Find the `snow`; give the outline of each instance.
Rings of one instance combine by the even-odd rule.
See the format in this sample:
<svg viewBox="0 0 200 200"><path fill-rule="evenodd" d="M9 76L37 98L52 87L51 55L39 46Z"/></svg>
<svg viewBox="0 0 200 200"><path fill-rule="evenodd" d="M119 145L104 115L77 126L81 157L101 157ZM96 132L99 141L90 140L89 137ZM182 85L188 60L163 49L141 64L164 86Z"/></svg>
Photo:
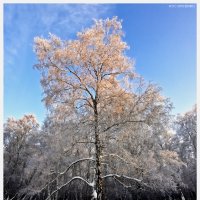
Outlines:
<svg viewBox="0 0 200 200"><path fill-rule="evenodd" d="M96 199L97 197L97 195L96 190L93 190L92 199Z"/></svg>
<svg viewBox="0 0 200 200"><path fill-rule="evenodd" d="M138 182L140 182L142 181L136 178L130 177L123 175L113 174L109 174L102 177L103 178L112 177L116 177L120 178L120 177L129 179L134 180Z"/></svg>
<svg viewBox="0 0 200 200"><path fill-rule="evenodd" d="M185 200L185 198L182 192L181 193L181 199L184 200Z"/></svg>
<svg viewBox="0 0 200 200"><path fill-rule="evenodd" d="M92 187L94 187L95 183L94 181L88 184Z"/></svg>

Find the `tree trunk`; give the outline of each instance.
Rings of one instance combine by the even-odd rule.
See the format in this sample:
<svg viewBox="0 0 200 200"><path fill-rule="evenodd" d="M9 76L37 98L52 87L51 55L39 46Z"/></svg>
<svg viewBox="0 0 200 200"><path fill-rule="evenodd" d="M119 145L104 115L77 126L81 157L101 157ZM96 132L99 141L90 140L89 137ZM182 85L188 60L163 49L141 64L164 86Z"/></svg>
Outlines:
<svg viewBox="0 0 200 200"><path fill-rule="evenodd" d="M97 200L102 200L103 198L103 186L101 174L101 155L102 151L100 139L99 135L98 124L98 117L97 104L98 103L94 102L94 112L95 122L94 127L95 125L95 141L96 157L96 180L95 180L97 196Z"/></svg>

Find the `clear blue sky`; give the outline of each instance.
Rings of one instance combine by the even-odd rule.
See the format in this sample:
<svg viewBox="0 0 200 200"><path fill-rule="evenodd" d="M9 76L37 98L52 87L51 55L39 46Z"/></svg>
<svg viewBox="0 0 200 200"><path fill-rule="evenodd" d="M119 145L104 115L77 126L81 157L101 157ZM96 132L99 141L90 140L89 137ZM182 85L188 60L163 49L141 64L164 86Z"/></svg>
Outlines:
<svg viewBox="0 0 200 200"><path fill-rule="evenodd" d="M125 41L129 44L130 50L126 53L136 60L136 72L142 75L147 81L151 81L158 84L163 89L162 94L170 98L174 105L173 114L181 113L191 109L196 102L196 6L182 6L166 4L68 4L4 4L4 121L11 116L19 118L28 113L34 113L41 123L45 118L46 110L42 102L42 89L40 85L40 75L37 70L33 69L33 65L37 63L35 55L33 51L33 38L36 36L42 36L47 37L49 32L57 35L64 39L74 39L77 31L81 31L85 27L91 26L93 18L104 18L116 16L123 20L123 29L125 33Z"/></svg>

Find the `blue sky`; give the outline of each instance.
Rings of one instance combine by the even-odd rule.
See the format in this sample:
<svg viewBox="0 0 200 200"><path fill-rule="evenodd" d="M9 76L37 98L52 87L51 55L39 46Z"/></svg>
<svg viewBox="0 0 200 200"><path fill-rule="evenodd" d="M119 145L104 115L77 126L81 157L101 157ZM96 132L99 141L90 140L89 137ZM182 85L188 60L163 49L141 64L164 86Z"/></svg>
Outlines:
<svg viewBox="0 0 200 200"><path fill-rule="evenodd" d="M170 98L174 106L173 114L186 112L191 109L196 102L196 6L183 6L164 4L4 4L4 121L11 116L19 118L28 113L34 113L39 121L41 122L45 119L46 109L41 101L42 97L42 89L40 85L40 73L32 67L37 61L33 49L33 37L38 36L47 37L49 32L57 35L63 39L71 39L75 38L77 32L92 24L92 19L104 18L116 16L123 20L123 29L125 33L125 40L130 47L126 54L136 60L136 72L142 75L146 81L151 81L161 86L163 95Z"/></svg>

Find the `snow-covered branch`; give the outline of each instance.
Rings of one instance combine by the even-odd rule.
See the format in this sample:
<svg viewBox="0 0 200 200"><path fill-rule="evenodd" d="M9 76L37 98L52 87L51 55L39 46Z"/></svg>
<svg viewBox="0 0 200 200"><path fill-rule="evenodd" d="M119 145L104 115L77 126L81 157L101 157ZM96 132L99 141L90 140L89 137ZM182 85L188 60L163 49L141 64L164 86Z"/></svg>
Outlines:
<svg viewBox="0 0 200 200"><path fill-rule="evenodd" d="M120 178L124 178L132 180L139 182L143 181L141 180L136 178L130 177L123 175L113 174L109 174L102 177L103 178L113 177L116 178L114 177Z"/></svg>
<svg viewBox="0 0 200 200"><path fill-rule="evenodd" d="M133 180L138 182L142 182L142 180L135 178L134 178L127 176L123 175L122 177L128 179Z"/></svg>
<svg viewBox="0 0 200 200"><path fill-rule="evenodd" d="M103 179L111 177L118 181L119 183L120 181L120 185L121 184L125 187L130 187L132 186L128 186L121 182L118 178L122 178L132 180L144 185L147 187L152 188L146 184L147 183L142 182L142 180L135 178L124 175L113 174L109 174L102 177L102 179Z"/></svg>
<svg viewBox="0 0 200 200"><path fill-rule="evenodd" d="M89 160L94 162L96 161L92 158L85 158L77 160L72 163L70 163L72 164L68 166L67 169L60 173L59 172L56 178L55 178L40 190L40 192L44 190L47 186L55 181L61 176L65 174L72 166L80 162Z"/></svg>
<svg viewBox="0 0 200 200"><path fill-rule="evenodd" d="M59 175L63 175L64 174L74 165L78 163L83 161L90 160L94 162L95 162L95 159L91 158L85 158L77 160L70 165L67 169L59 174Z"/></svg>
<svg viewBox="0 0 200 200"><path fill-rule="evenodd" d="M64 187L71 183L72 181L76 180L80 180L87 184L88 186L93 187L94 187L93 184L94 183L90 183L86 180L81 177L77 176L75 177L74 177L69 181L61 186L57 189L51 193L52 194L45 199L48 200L53 196L53 195Z"/></svg>
<svg viewBox="0 0 200 200"><path fill-rule="evenodd" d="M124 186L122 187L129 188L132 186L129 186L120 181L118 178L114 177L115 180L122 185Z"/></svg>

